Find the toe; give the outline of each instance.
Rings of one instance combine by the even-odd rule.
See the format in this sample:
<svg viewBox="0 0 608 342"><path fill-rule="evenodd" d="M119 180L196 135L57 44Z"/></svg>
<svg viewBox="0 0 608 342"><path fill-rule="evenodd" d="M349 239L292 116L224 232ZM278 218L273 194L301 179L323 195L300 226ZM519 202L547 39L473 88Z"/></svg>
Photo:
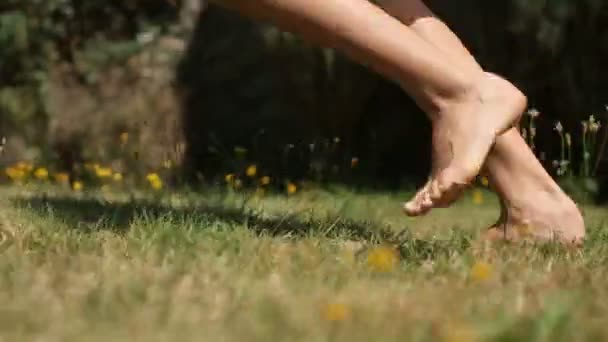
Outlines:
<svg viewBox="0 0 608 342"><path fill-rule="evenodd" d="M423 192L422 196L421 205L423 207L429 207L433 205L433 201L431 200L430 195L428 189L425 189Z"/></svg>
<svg viewBox="0 0 608 342"><path fill-rule="evenodd" d="M441 202L443 196L443 192L439 185L439 182L435 181L430 182L429 191L429 195L431 200L436 203Z"/></svg>
<svg viewBox="0 0 608 342"><path fill-rule="evenodd" d="M417 203L413 200L410 200L412 201L406 202L403 206L403 210L407 216L417 216L420 211L420 208Z"/></svg>
<svg viewBox="0 0 608 342"><path fill-rule="evenodd" d="M430 198L432 201L433 207L438 208L444 208L448 207L454 201L453 196L454 198L453 190L449 187L442 186L439 181L433 181L429 187Z"/></svg>
<svg viewBox="0 0 608 342"><path fill-rule="evenodd" d="M420 206L423 213L425 213L431 210L435 205L434 201L432 200L430 196L429 187L428 187L426 188L425 188L422 194L421 202Z"/></svg>
<svg viewBox="0 0 608 342"><path fill-rule="evenodd" d="M455 180L452 173L448 171L440 173L436 178L429 181L420 189L412 199L403 205L404 212L409 216L420 216L425 214L434 208L444 208L449 206L455 202L462 195L468 184Z"/></svg>
<svg viewBox="0 0 608 342"><path fill-rule="evenodd" d="M430 183L428 183L418 191L411 200L407 202L403 205L403 209L405 213L409 216L419 216L424 214L429 211L432 206L432 202L429 197L428 192L428 188Z"/></svg>

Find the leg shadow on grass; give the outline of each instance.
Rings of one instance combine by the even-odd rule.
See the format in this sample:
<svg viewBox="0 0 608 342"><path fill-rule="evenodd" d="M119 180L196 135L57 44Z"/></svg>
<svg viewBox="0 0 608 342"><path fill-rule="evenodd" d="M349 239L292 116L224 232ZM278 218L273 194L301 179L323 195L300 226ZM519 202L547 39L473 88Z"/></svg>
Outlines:
<svg viewBox="0 0 608 342"><path fill-rule="evenodd" d="M13 205L32 211L38 215L56 218L66 223L71 227L86 232L101 230L110 230L117 233L125 233L135 220L145 220L169 219L178 222L188 221L201 223L200 230L213 225L204 223L221 222L225 227L244 226L259 235L293 238L312 236L358 241L368 244L386 243L398 246L404 258L411 259L431 259L465 251L470 245L471 237L460 231L456 231L451 238L444 240L423 240L412 237L408 229L398 232L371 222L356 221L341 217L335 217L322 220L289 215L269 218L250 210L238 207L208 204L173 207L151 200L132 200L124 202L109 202L93 198L53 197L38 196L27 198L13 198Z"/></svg>

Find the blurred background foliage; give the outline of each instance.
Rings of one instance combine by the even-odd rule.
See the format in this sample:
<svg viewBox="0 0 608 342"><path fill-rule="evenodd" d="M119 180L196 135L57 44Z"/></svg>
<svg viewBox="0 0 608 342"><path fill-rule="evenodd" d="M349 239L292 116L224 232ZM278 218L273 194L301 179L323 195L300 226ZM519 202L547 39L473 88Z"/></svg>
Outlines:
<svg viewBox="0 0 608 342"><path fill-rule="evenodd" d="M87 162L105 163L121 173L136 175L160 169L174 182L224 179L226 174L244 172L246 165L257 164L259 173L289 180L311 179L320 182L340 181L358 184L395 187L421 181L429 170L429 124L413 103L397 87L332 50L311 45L296 36L265 23L255 23L236 14L195 0L3 0L0 4L0 134L8 138L1 163L8 165L20 160L29 160L76 177ZM542 113L536 121L536 151L550 171L554 173L553 161L561 158L560 136L553 129L558 119L572 138L572 170L577 170L584 159L582 121L592 115L605 124L608 99L608 3L601 0L508 0L496 2L477 0L436 0L428 3L457 32L485 68L506 76L524 90L533 106ZM592 176L607 174L604 125L592 144L599 161Z"/></svg>

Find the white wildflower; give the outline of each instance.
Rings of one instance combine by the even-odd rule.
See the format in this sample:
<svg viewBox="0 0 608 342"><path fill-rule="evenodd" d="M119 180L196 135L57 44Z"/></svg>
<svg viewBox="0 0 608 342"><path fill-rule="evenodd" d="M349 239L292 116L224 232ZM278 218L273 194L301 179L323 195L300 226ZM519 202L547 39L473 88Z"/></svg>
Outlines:
<svg viewBox="0 0 608 342"><path fill-rule="evenodd" d="M563 127L561 123L561 122L558 121L555 126L555 130L559 133L561 134L563 131Z"/></svg>

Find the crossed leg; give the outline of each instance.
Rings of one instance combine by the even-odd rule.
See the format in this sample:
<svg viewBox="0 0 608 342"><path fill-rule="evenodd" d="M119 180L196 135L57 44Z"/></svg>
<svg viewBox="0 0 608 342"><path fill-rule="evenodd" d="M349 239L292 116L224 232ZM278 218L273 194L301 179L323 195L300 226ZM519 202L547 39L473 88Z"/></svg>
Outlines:
<svg viewBox="0 0 608 342"><path fill-rule="evenodd" d="M248 15L268 20L319 43L340 49L359 62L368 65L386 77L395 81L409 94L426 113L433 123L433 169L431 180L410 204L411 214L420 214L432 208L447 205L457 198L464 188L479 173L488 155L486 167L496 190L503 200L503 214L498 226L489 230L488 236L515 239L527 234L542 238L558 236L562 241L581 241L584 236L584 225L576 205L563 193L541 166L516 130L511 128L526 107L525 97L503 79L485 74L461 43L442 22L436 19L420 0L395 0L384 5L395 18L365 0L219 0L221 4L234 8ZM411 26L403 25L400 20Z"/></svg>
<svg viewBox="0 0 608 342"><path fill-rule="evenodd" d="M563 242L579 244L583 240L585 233L584 223L579 210L573 202L559 187L547 173L527 145L517 130L513 128L497 138L496 143L487 158L484 171L488 174L493 187L501 199L501 216L496 225L490 228L486 235L493 239L501 239L516 240L524 238L528 235L541 240L557 238ZM432 12L421 0L380 0L383 8L441 51L444 55L462 68L479 73L484 71L454 33L440 20ZM406 211L413 215L422 214L428 210L428 193L432 190L428 184L406 207ZM516 96L522 96L514 86L505 86L504 91Z"/></svg>
<svg viewBox="0 0 608 342"><path fill-rule="evenodd" d="M480 171L497 136L511 128L525 109L526 104L522 96L514 96L508 91L510 84L499 78L490 78L477 69L465 68L445 57L437 48L401 22L367 0L217 0L219 4L231 7L247 15L267 20L319 43L339 49L360 63L366 64L386 77L395 81L406 91L425 112L433 124L433 172L429 186L431 190L426 207L446 206L455 200Z"/></svg>

